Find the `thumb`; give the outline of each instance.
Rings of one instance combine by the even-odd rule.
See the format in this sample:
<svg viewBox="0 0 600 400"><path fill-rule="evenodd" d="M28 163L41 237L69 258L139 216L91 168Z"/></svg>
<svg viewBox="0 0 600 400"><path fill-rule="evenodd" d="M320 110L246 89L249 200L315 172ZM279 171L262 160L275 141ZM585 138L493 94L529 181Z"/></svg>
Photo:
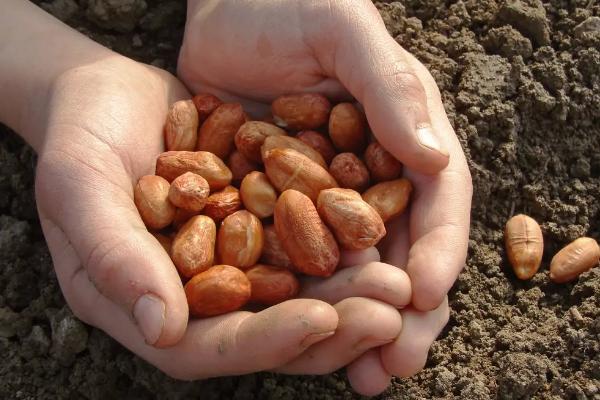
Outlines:
<svg viewBox="0 0 600 400"><path fill-rule="evenodd" d="M345 22L338 40L335 40L334 73L340 81L359 102L363 104L367 118L375 136L386 149L409 168L425 174L434 174L446 167L449 161L449 154L431 123L425 90L419 77L410 66L406 56L406 51L389 35L379 14L372 4L364 5L373 9L353 14L354 23Z"/></svg>
<svg viewBox="0 0 600 400"><path fill-rule="evenodd" d="M71 292L85 290L73 284L73 278L83 269L99 293L120 307L126 315L134 321L148 344L158 347L166 347L177 343L183 335L187 326L188 308L181 281L168 255L155 238L146 230L133 204L131 184L124 174L112 180L105 177L111 175L108 169L92 165L99 161L81 160L62 152L56 156L46 153L38 165L36 192L40 214L45 216L44 229L59 279L66 298L78 298ZM105 303L98 301L76 306L86 321L106 321L99 328L109 332L115 327L106 326L120 319L103 315L93 315L112 313L109 309L96 306ZM79 262L69 262L61 256L67 246L72 247Z"/></svg>

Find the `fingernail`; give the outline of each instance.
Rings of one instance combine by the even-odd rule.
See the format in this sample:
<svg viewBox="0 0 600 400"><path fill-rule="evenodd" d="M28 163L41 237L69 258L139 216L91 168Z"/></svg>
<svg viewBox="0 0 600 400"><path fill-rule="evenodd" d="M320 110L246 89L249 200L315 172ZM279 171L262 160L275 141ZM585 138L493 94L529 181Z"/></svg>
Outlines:
<svg viewBox="0 0 600 400"><path fill-rule="evenodd" d="M379 347L387 344L393 342L396 338L386 339L376 339L368 337L364 338L355 344L354 349L358 352L363 352L372 348Z"/></svg>
<svg viewBox="0 0 600 400"><path fill-rule="evenodd" d="M308 347L325 339L335 334L335 331L330 331L330 332L311 334L308 335L303 339L301 343L300 342L301 347Z"/></svg>
<svg viewBox="0 0 600 400"><path fill-rule="evenodd" d="M430 126L422 126L417 128L417 136L418 140L421 145L437 152L447 157L450 156L446 149L444 149L438 139L434 134Z"/></svg>
<svg viewBox="0 0 600 400"><path fill-rule="evenodd" d="M158 297L151 294L145 294L138 298L133 309L133 315L139 329L145 338L147 344L154 345L158 340L163 330L165 315L165 303Z"/></svg>

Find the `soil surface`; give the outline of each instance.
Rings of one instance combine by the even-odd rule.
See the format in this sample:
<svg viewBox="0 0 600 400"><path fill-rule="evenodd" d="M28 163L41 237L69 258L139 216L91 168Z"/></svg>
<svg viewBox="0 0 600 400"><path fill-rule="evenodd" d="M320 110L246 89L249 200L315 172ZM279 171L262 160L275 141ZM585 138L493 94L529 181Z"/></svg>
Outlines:
<svg viewBox="0 0 600 400"><path fill-rule="evenodd" d="M593 0L428 0L377 3L391 34L431 69L441 89L451 120L467 154L474 181L471 240L467 265L450 294L451 320L431 351L426 369L411 379L397 380L380 399L458 398L465 399L600 399L600 268L595 268L570 284L554 285L548 279L548 262L558 249L582 234L600 239L600 4ZM348 399L361 398L352 392L343 372L317 377L291 377L265 373L191 383L176 382L133 355L103 333L78 321L65 305L38 222L33 193L35 154L12 132L0 126L0 355L0 399L99 399L116 398L155 399ZM133 58L174 71L185 15L185 1L131 0L37 0L43 8L95 40ZM541 271L529 282L518 281L508 264L503 245L503 225L513 213L526 212L541 223L546 245Z"/></svg>

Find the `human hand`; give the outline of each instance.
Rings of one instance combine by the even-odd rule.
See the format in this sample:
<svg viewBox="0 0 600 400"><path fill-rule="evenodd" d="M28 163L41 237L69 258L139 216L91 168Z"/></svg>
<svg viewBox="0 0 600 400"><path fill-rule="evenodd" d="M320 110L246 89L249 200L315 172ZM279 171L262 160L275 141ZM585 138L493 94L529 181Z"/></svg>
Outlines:
<svg viewBox="0 0 600 400"><path fill-rule="evenodd" d="M241 101L251 112L264 112L271 101L281 94L300 92L320 92L336 100L355 98L363 105L370 125L381 144L405 165L405 174L414 184L412 205L406 215L388 225L388 238L381 248L383 261L406 269L412 283L412 307L403 310L403 331L395 341L378 349L366 352L348 366L349 379L356 390L364 394L375 394L386 388L392 375L407 376L414 374L424 365L429 347L447 321L449 312L446 295L464 264L467 246L472 185L464 154L447 118L434 80L424 67L389 36L377 11L370 1L333 0L325 2L257 1L209 1L189 0L188 19L177 71L185 84L195 92L212 92L228 100ZM318 362L305 362L306 355L278 370L283 372L324 373L343 365L332 363L323 368L319 353L325 352L330 338L309 351ZM305 293L329 301L340 300L328 294L329 284L324 280ZM363 261L378 261L379 255L371 252Z"/></svg>
<svg viewBox="0 0 600 400"><path fill-rule="evenodd" d="M401 271L395 269L379 275L371 273L344 287L347 295L330 305L322 301L309 299L290 300L257 313L241 311L207 319L188 321L188 309L181 281L169 257L154 237L146 230L133 202L133 186L140 176L152 174L156 155L164 151L162 129L168 106L175 101L189 96L185 89L168 73L113 55L93 64L72 69L61 75L51 89L52 95L45 109L44 142L37 148L39 156L36 185L36 195L40 218L63 294L77 317L103 330L134 352L171 376L182 379L193 379L254 372L279 367L300 356L307 348L337 332L330 350L353 347L354 352L335 355L343 365L360 354L398 336L401 324L399 312L389 304L409 302L408 277ZM393 290L370 298L365 295L375 285L381 285L386 279ZM359 317L363 311L382 316L381 321L365 326ZM362 269L356 267L330 281L334 284L360 273Z"/></svg>

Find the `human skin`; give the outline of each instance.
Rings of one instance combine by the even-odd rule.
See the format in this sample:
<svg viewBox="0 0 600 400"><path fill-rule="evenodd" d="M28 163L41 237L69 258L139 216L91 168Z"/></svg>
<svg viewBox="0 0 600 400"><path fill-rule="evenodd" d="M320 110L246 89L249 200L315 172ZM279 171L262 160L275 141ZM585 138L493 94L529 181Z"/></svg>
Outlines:
<svg viewBox="0 0 600 400"><path fill-rule="evenodd" d="M120 56L82 36L28 2L17 0L6 0L0 18L0 38L0 120L20 134L37 151L36 198L41 223L63 294L75 316L104 331L135 353L171 376L181 379L195 379L275 369L290 365L309 349L319 350L319 357L332 355L331 369L339 362L348 362L401 335L401 318L397 308L410 302L410 283L406 272L385 264L364 264L356 261L358 256L344 256L345 272L327 281L343 290L326 301L303 298L288 301L256 313L240 311L212 318L188 321L188 308L180 279L170 259L158 241L146 230L133 202L133 188L139 177L152 173L156 156L164 150L162 129L169 105L190 95L183 85L168 73ZM373 323L364 324L362 315L379 316ZM320 286L308 283L305 289L318 291ZM61 46L47 46L48 36ZM327 347L312 347L329 338ZM345 361L333 357L339 353L347 355ZM377 254L375 248L364 253Z"/></svg>
<svg viewBox="0 0 600 400"><path fill-rule="evenodd" d="M426 68L390 37L377 10L369 0L291 1L287 0L189 0L186 29L178 66L178 75L193 92L212 92L229 101L239 101L256 116L266 113L270 102L281 94L301 92L320 92L336 100L355 99L363 105L370 125L379 142L405 165L404 174L415 185L410 209L400 218L388 224L388 236L379 248L381 254L374 249L344 255L345 263L384 271L401 268L409 275L412 287L411 305L401 310L403 331L394 341L350 358L342 352L329 352L338 334L312 347L296 359L275 370L290 373L326 373L346 365L350 382L359 393L370 395L380 393L388 386L392 376L412 376L424 366L430 346L448 320L449 312L446 295L464 265L467 250L472 190L471 178L463 152L445 113L438 88ZM332 293L331 282L311 279L300 294L332 302L339 300ZM380 259L386 263L367 264Z"/></svg>

